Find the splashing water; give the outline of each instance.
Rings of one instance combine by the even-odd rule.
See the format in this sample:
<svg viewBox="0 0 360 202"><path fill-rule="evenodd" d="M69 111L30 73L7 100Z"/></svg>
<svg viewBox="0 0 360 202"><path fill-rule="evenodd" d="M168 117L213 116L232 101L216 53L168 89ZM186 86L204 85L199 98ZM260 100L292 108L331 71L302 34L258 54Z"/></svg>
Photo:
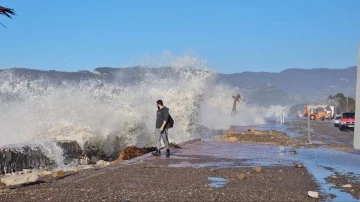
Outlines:
<svg viewBox="0 0 360 202"><path fill-rule="evenodd" d="M55 84L47 77L32 79L17 76L11 69L0 72L0 146L18 143L36 143L60 140L75 140L82 146L89 141L97 142L105 153L109 154L113 153L115 137L121 137L122 145L148 146L154 144L153 138L156 110L155 101L161 98L175 120L175 126L171 129L169 137L170 141L180 142L200 136L196 132L196 126L201 125L214 129L226 129L231 125L244 125L264 123L264 119L259 114L256 109L239 107L237 116L230 116L232 101L231 96L237 94L235 89L214 83L214 73L207 68L206 62L190 56L180 57L171 56L169 61L160 65L170 66L171 74L166 77L152 73L151 68L143 67L136 74L143 75L139 82L132 85L121 84L121 79L127 79L122 72L113 74L120 82L110 82L99 75L99 79L87 79L76 82L67 82L64 78L59 84ZM50 158L61 162L61 153L57 152L44 152ZM51 146L43 144L41 149L51 151L55 150Z"/></svg>

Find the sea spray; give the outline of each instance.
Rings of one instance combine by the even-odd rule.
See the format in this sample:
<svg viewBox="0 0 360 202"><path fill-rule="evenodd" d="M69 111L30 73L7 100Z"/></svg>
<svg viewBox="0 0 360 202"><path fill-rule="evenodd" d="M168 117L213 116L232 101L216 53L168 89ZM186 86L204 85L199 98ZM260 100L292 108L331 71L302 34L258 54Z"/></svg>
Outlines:
<svg viewBox="0 0 360 202"><path fill-rule="evenodd" d="M156 108L155 101L161 98L175 120L175 127L171 129L169 137L170 141L179 142L200 136L198 126L213 129L226 129L231 125L247 125L264 123L263 118L255 108L245 108L243 103L239 104L237 116L230 116L232 101L231 96L237 94L235 89L214 82L214 73L207 68L203 61L198 61L195 57L185 57L167 59L166 67L161 74L155 74L152 68L140 67L133 73L139 79L133 80L134 75L127 75L120 71L109 73L96 72L93 78L57 78L53 76L29 77L20 76L12 70L5 70L0 73L0 126L0 145L19 143L34 143L64 140L74 140L82 147L98 148L101 154L110 155L117 152L118 148L130 145L142 147L154 145L154 136ZM54 145L47 144L41 147L47 155L61 166L61 154ZM108 78L110 73L112 79Z"/></svg>

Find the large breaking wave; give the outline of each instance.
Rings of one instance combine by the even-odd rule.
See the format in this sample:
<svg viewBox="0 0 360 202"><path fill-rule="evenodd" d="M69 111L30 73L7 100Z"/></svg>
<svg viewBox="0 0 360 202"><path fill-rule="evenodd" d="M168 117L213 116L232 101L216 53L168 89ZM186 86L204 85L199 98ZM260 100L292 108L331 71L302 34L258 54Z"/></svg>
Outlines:
<svg viewBox="0 0 360 202"><path fill-rule="evenodd" d="M60 140L76 140L81 146L90 141L99 145L106 154L113 152L115 140L122 140L121 145L149 146L154 144L153 138L156 110L155 101L161 98L175 120L175 126L170 132L169 141L179 142L201 136L199 126L211 129L226 129L231 125L240 125L261 124L265 121L256 109L246 108L240 104L237 116L230 116L231 109L233 100L231 96L237 94L236 89L223 85L214 83L214 73L206 67L206 62L187 56L173 59L168 65L171 73L167 76L154 74L151 68L143 67L136 74L142 75L141 79L134 84L130 85L121 82L128 76L120 73L113 75L119 82L115 82L99 79L88 79L76 82L69 82L65 81L55 84L45 77L32 79L16 76L11 69L0 72L0 142L1 146L9 144L22 143L33 143Z"/></svg>

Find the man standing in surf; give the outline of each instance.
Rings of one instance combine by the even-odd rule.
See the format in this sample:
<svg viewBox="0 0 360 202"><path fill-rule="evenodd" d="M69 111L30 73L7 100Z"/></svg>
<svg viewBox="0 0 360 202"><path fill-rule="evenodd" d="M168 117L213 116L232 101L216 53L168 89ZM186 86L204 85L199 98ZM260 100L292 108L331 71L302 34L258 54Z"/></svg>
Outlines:
<svg viewBox="0 0 360 202"><path fill-rule="evenodd" d="M172 127L173 126L173 122L172 118L169 113L169 109L167 107L163 106L163 101L159 99L156 103L158 109L157 112L156 124L154 125L156 126L155 133L155 138L157 150L152 154L156 156L161 156L160 148L161 144L161 139L162 139L165 145L166 151L166 157L169 157L170 155L169 143L168 138L168 129Z"/></svg>

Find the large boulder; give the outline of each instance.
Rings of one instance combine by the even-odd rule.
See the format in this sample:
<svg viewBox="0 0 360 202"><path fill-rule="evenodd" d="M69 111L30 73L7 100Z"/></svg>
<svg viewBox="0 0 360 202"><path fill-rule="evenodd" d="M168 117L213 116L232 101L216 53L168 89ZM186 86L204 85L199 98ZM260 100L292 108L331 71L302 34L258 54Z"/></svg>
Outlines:
<svg viewBox="0 0 360 202"><path fill-rule="evenodd" d="M1 182L5 184L7 186L16 186L24 184L36 182L39 176L37 174L33 173L28 173L30 174L25 174L12 176L1 178Z"/></svg>
<svg viewBox="0 0 360 202"><path fill-rule="evenodd" d="M36 145L11 145L7 147L0 148L0 174L11 173L11 172L20 171L24 169L45 169L50 170L55 168L58 166L55 161L47 157L40 147ZM73 141L62 141L55 144L63 149L64 162L62 162L66 165L83 158L84 158L83 152L77 142Z"/></svg>

